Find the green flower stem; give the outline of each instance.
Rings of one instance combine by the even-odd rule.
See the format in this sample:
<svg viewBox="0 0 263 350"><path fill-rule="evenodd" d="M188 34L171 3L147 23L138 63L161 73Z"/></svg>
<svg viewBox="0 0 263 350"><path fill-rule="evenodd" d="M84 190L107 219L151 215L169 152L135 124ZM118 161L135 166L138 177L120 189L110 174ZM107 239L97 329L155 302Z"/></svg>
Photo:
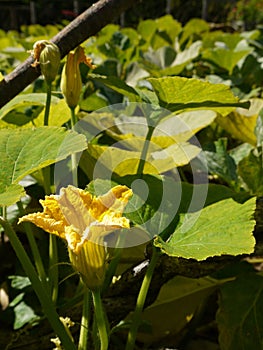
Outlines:
<svg viewBox="0 0 263 350"><path fill-rule="evenodd" d="M153 246L153 254L145 275L140 289L136 304L135 310L133 315L132 322L128 335L127 343L125 350L133 350L134 348L138 329L141 322L141 317L146 298L155 267L158 259L159 254L156 248ZM136 173L140 176L143 174L144 167L147 154L149 148L149 144L154 131L155 127L151 125L148 125L148 130L144 144L141 154L139 165Z"/></svg>
<svg viewBox="0 0 263 350"><path fill-rule="evenodd" d="M138 175L142 175L148 150L150 141L155 128L154 127L154 126L149 125L148 128L148 130L141 154L139 163L138 167L137 172Z"/></svg>
<svg viewBox="0 0 263 350"><path fill-rule="evenodd" d="M70 107L71 113L71 129L74 130L74 127L78 120L75 113L75 107Z"/></svg>
<svg viewBox="0 0 263 350"><path fill-rule="evenodd" d="M58 261L57 242L57 238L55 235L51 234L50 236L49 234L49 277L52 294L52 300L55 305L57 300L58 294L58 284L59 280Z"/></svg>
<svg viewBox="0 0 263 350"><path fill-rule="evenodd" d="M109 338L108 340L107 326L107 322L103 308L101 297L101 293L99 289L97 289L92 291L93 301L97 327L99 332L100 340L100 350L107 350L108 348L108 344Z"/></svg>
<svg viewBox="0 0 263 350"><path fill-rule="evenodd" d="M44 126L48 126L49 117L51 101L51 85L52 87L51 83L46 83L47 89L46 97L46 101L44 117Z"/></svg>
<svg viewBox="0 0 263 350"><path fill-rule="evenodd" d="M57 243L56 236L50 234L49 239L49 279L52 292L52 299L55 304L57 299L58 293L58 262ZM46 97L46 101L44 117L44 126L48 126L50 109L51 103L51 89L52 85L51 82L46 82L47 90ZM47 167L43 169L44 185L45 192L48 196L51 192L50 169L50 167Z"/></svg>
<svg viewBox="0 0 263 350"><path fill-rule="evenodd" d="M135 309L132 320L132 323L129 331L128 336L127 342L125 350L132 350L134 349L137 333L139 326L140 326L142 313L149 288L155 267L158 260L159 255L159 251L154 247L153 248L153 254L142 283L137 300L136 306Z"/></svg>
<svg viewBox="0 0 263 350"><path fill-rule="evenodd" d="M56 303L58 292L58 262L57 243L56 236L50 234L49 239L49 279L52 292L52 302ZM47 87L46 102L44 118L44 126L48 126L49 117L51 102L51 88L52 84L47 82ZM50 169L50 167L43 168L45 194L50 194L51 192Z"/></svg>
<svg viewBox="0 0 263 350"><path fill-rule="evenodd" d="M36 268L41 280L43 284L47 284L47 278L42 260L39 251L34 235L31 224L28 222L23 222L22 224L25 230L30 246L33 256ZM22 216L26 214L21 201L17 202L17 204L21 217Z"/></svg>
<svg viewBox="0 0 263 350"><path fill-rule="evenodd" d="M51 102L51 83L46 83L47 90L46 95L46 102L44 116L44 126L48 126L49 117ZM50 167L47 167L43 169L42 170L44 181L44 186L45 192L47 195L51 193L50 189L51 185L50 178Z"/></svg>
<svg viewBox="0 0 263 350"><path fill-rule="evenodd" d="M89 327L90 320L91 302L91 291L84 286L84 293L83 306L81 323L80 334L79 339L78 350L86 350L87 348L88 341Z"/></svg>
<svg viewBox="0 0 263 350"><path fill-rule="evenodd" d="M5 206L3 207L1 207L0 209L1 217L2 215L4 219L7 219L7 207Z"/></svg>
<svg viewBox="0 0 263 350"><path fill-rule="evenodd" d="M71 159L72 173L72 181L74 186L78 187L78 182L77 165L77 158L76 153L75 153L71 155ZM75 108L70 108L71 112L71 129L74 130L75 125L77 122L77 120L75 112Z"/></svg>
<svg viewBox="0 0 263 350"><path fill-rule="evenodd" d="M60 339L65 350L76 350L75 346L61 321L60 320L53 303L45 287L40 280L35 269L30 260L26 252L18 238L15 232L11 226L8 221L0 217L0 222L9 238L9 239L16 254L21 263L24 270L31 282L35 292L42 306L43 310L51 325L54 331Z"/></svg>

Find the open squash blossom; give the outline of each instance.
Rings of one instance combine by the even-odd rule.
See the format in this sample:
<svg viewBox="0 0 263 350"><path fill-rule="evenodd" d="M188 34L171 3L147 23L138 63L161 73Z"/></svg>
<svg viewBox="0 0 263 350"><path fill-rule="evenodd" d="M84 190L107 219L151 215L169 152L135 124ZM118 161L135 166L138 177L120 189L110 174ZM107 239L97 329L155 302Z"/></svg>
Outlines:
<svg viewBox="0 0 263 350"><path fill-rule="evenodd" d="M118 229L130 227L128 219L122 216L123 211L129 199L132 195L132 190L124 186L119 185L114 187L104 195L96 197L85 191L70 185L66 188L62 188L59 195L52 195L46 196L44 200L39 200L45 211L23 216L18 223L28 221L43 229L49 233L54 234L67 241L70 260L73 266L80 274L84 283L88 288L93 289L99 288L103 283L105 275L107 263L107 248L105 242L105 236Z"/></svg>
<svg viewBox="0 0 263 350"><path fill-rule="evenodd" d="M96 66L92 64L92 60L85 55L84 48L79 45L74 51L70 51L68 55L67 54L67 59L62 71L61 82L61 89L67 103L70 108L74 108L77 106L79 99L82 87L82 83L79 66L80 63L84 63L92 69L96 68Z"/></svg>
<svg viewBox="0 0 263 350"><path fill-rule="evenodd" d="M41 40L36 42L33 46L33 50L30 51L33 56L35 60L31 66L36 67L40 65L41 72L48 84L55 80L59 67L61 58L59 49L57 45L49 41L45 40Z"/></svg>

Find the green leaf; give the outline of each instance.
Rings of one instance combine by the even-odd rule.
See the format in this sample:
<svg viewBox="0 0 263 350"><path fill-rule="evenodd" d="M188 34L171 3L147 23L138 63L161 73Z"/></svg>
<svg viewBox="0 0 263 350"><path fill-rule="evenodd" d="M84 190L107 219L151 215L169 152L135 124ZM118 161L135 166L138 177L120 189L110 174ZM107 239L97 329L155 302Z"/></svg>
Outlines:
<svg viewBox="0 0 263 350"><path fill-rule="evenodd" d="M3 205L7 207L6 210L6 218L9 222L11 225L16 224L17 220L21 215L19 211L18 207L15 203L20 200L24 208L26 208L29 204L31 200L31 199L30 195L26 196L26 192L24 190L21 186L24 186L24 187L29 186L36 184L36 180L31 177L34 181L27 181L30 176L26 177L21 181L20 186L15 184L8 187L8 190L13 187L17 187L17 195L15 191L14 190L14 194L11 193L7 195L0 195L0 203L4 202L3 203ZM2 228L1 226L0 231L4 231L3 226Z"/></svg>
<svg viewBox="0 0 263 350"><path fill-rule="evenodd" d="M107 106L107 100L101 96L96 92L89 95L89 96L84 99L80 101L79 106L80 109L86 111L95 111Z"/></svg>
<svg viewBox="0 0 263 350"><path fill-rule="evenodd" d="M12 288L16 289L21 290L31 285L30 279L28 277L16 275L11 275L13 276L9 276L10 281L11 279L11 284Z"/></svg>
<svg viewBox="0 0 263 350"><path fill-rule="evenodd" d="M248 107L250 103L238 103L238 99L233 94L227 86L222 84L213 84L196 79L190 78L191 79L180 77L166 77L162 78L149 78L147 79L152 85L159 99L161 106L169 110L178 112L181 111L200 109L208 109L213 110L223 115L228 115L234 108L232 107Z"/></svg>
<svg viewBox="0 0 263 350"><path fill-rule="evenodd" d="M203 35L203 43L205 48L214 48L220 45L220 46L225 48L226 49L232 50L236 49L239 42L243 40L243 39L240 33L227 33L220 31L209 31ZM247 48L247 43L246 46Z"/></svg>
<svg viewBox="0 0 263 350"><path fill-rule="evenodd" d="M210 29L209 24L205 21L201 19L196 18L192 18L194 19L189 20L183 28L182 35L180 39L180 43L183 44L185 41L193 36L196 36L202 34L200 33L208 32Z"/></svg>
<svg viewBox="0 0 263 350"><path fill-rule="evenodd" d="M144 69L140 66L138 62L133 62L127 67L126 74L126 78L125 80L128 85L133 87L137 87L136 86L138 82L139 81L149 76L149 73Z"/></svg>
<svg viewBox="0 0 263 350"><path fill-rule="evenodd" d="M98 37L96 41L97 46L98 45L102 45L109 42L111 40L112 36L115 32L119 30L119 25L113 24L108 24L104 28L103 27L99 33Z"/></svg>
<svg viewBox="0 0 263 350"><path fill-rule="evenodd" d="M169 40L168 42L173 45L175 41L175 39L181 31L182 27L181 24L170 15L166 15L156 19L157 28L159 33L165 32L166 33ZM157 49L156 48L153 43L153 48Z"/></svg>
<svg viewBox="0 0 263 350"><path fill-rule="evenodd" d="M167 140L169 136L177 142L181 142L189 140L192 136L202 129L206 127L212 123L216 119L216 114L214 111L204 110L198 110L194 111L185 112L175 115L171 114L161 120L156 128L154 133L152 139L155 142L159 135L160 138L166 136Z"/></svg>
<svg viewBox="0 0 263 350"><path fill-rule="evenodd" d="M108 87L117 92L129 98L131 102L136 102L141 101L141 99L139 95L135 89L128 85L122 80L117 77L113 76L110 76L110 77L92 74L90 74L90 77L104 84Z"/></svg>
<svg viewBox="0 0 263 350"><path fill-rule="evenodd" d="M55 103L51 104L49 115L48 124L50 126L61 126L70 120L71 115L70 110L64 99L60 99ZM38 127L43 126L44 122L44 109L35 120L34 118L34 126Z"/></svg>
<svg viewBox="0 0 263 350"><path fill-rule="evenodd" d="M14 326L13 324L14 330L17 330L24 326L28 323L33 323L34 321L38 321L40 318L35 312L33 308L28 305L23 301L22 301L16 305L13 310L13 311L15 315Z"/></svg>
<svg viewBox="0 0 263 350"><path fill-rule="evenodd" d="M139 163L141 156L141 150L144 143L144 139L135 137L128 140L127 145L125 140L121 142L122 146L128 146L134 150L128 150L115 147L108 147L89 144L88 151L90 156L103 167L101 171L104 172L105 168L114 173L120 176L133 175L137 173ZM190 161L200 153L200 148L187 142L174 144L164 149L151 142L144 168L144 174L161 174L174 168L188 164Z"/></svg>
<svg viewBox="0 0 263 350"><path fill-rule="evenodd" d="M15 203L20 200L20 198L26 195L26 192L25 192L23 187L17 184L12 184L8 186L3 185L0 181L0 207L2 206L6 207L11 205L14 203Z"/></svg>
<svg viewBox="0 0 263 350"><path fill-rule="evenodd" d="M162 150L153 152L152 153L151 155L153 159L152 163L154 166L154 161L160 160L164 160L165 162L170 164L169 165L168 167L166 163L166 168L168 170L172 170L171 166L177 167L182 166L187 164L201 152L201 149L187 142L181 142L183 143L173 144ZM163 172L165 171L160 171Z"/></svg>
<svg viewBox="0 0 263 350"><path fill-rule="evenodd" d="M262 349L263 343L263 288L263 277L254 273L240 275L237 279L224 285L221 289L221 294L219 300L219 308L216 319L219 329L219 339L220 349L225 350L233 350L240 349L245 350L258 349Z"/></svg>
<svg viewBox="0 0 263 350"><path fill-rule="evenodd" d="M26 60L28 57L28 53L23 47L17 46L16 47L12 46L13 47L6 47L2 52L7 55L14 58L15 59L22 62Z"/></svg>
<svg viewBox="0 0 263 350"><path fill-rule="evenodd" d="M5 37L1 37L0 40L0 48L1 52L4 48L11 46L12 46L13 43L12 42L11 38Z"/></svg>
<svg viewBox="0 0 263 350"><path fill-rule="evenodd" d="M144 175L140 177L127 175L129 176L119 178L115 178L118 183L127 185L129 187L133 189L133 195L126 207L124 213L130 219L133 224L133 226L126 235L126 246L135 246L149 241L155 235L169 228L170 223L176 218L176 213L175 211L179 204L176 194L180 193L180 184L165 178L148 175ZM97 194L104 193L112 187L112 182L106 179L94 180L89 188L92 192ZM164 195L165 200L162 200Z"/></svg>
<svg viewBox="0 0 263 350"><path fill-rule="evenodd" d="M255 132L256 122L261 109L263 108L263 99L255 98L250 100L250 107L247 111L246 109L238 108L226 117L217 116L216 122L223 128L233 137L244 142L247 142L254 146L256 145L256 139Z"/></svg>
<svg viewBox="0 0 263 350"><path fill-rule="evenodd" d="M251 144L247 143L243 143L238 146L234 148L229 151L229 155L234 159L235 163L236 164L237 164L244 158L248 156L250 152L253 148L253 147Z"/></svg>
<svg viewBox="0 0 263 350"><path fill-rule="evenodd" d="M168 255L187 258L192 258L198 260L204 260L209 257L224 255L235 255L252 253L255 245L255 240L252 234L255 222L252 218L255 208L255 197L242 204L237 203L231 199L227 199L211 205L198 212L181 215L179 224L169 241L164 243L159 236L155 241L155 245Z"/></svg>
<svg viewBox="0 0 263 350"><path fill-rule="evenodd" d="M228 187L217 185L209 185L205 184L199 185L193 185L182 182L177 182L170 178L165 176L159 176L143 175L140 179L135 175L115 179L120 183L132 188L134 192L134 196L131 203L129 202L127 208L129 219L138 227L140 227L147 231L150 237L154 235L162 233L162 237L164 235L169 237L174 231L179 221L179 214L196 211L205 206L227 198L231 198L236 196L235 192L231 191ZM129 205L133 205L136 210L129 210ZM143 182L146 187L143 187Z"/></svg>
<svg viewBox="0 0 263 350"><path fill-rule="evenodd" d="M169 282L163 285L154 303L152 304L143 311L142 319L151 324L152 330L150 334L140 332L138 339L141 341L153 343L160 342L169 334L169 336L176 335L181 332L189 323L202 302L210 295L214 292L217 287L217 282L210 279L204 278L194 279L177 276L169 281Z"/></svg>
<svg viewBox="0 0 263 350"><path fill-rule="evenodd" d="M210 49L203 52L202 56L203 58L212 62L218 66L223 68L228 71L231 76L232 73L234 68L241 59L248 55L251 51L251 49L245 50L240 51L228 50L224 48L213 48L215 49Z"/></svg>
<svg viewBox="0 0 263 350"><path fill-rule="evenodd" d="M18 182L23 179L26 175L65 158L71 154L82 151L86 148L86 141L85 136L67 130L63 128L55 127L42 127L34 129L25 128L21 129L0 129L0 157L3 163L0 169L0 194L2 199L0 205L5 205L18 197L23 191L22 186L19 193Z"/></svg>
<svg viewBox="0 0 263 350"><path fill-rule="evenodd" d="M258 153L257 149L252 149L249 155L241 160L238 165L238 173L241 177L243 181L245 184L246 190L247 190L254 195L261 196L263 195L263 175L262 156L262 152Z"/></svg>
<svg viewBox="0 0 263 350"><path fill-rule="evenodd" d="M227 138L222 138L214 142L215 148L215 152L205 151L205 157L207 162L209 173L220 176L222 179L231 185L235 184L237 180L236 165L234 159L228 154L227 149Z"/></svg>
<svg viewBox="0 0 263 350"><path fill-rule="evenodd" d="M146 43L146 47L148 47L151 41L153 36L155 33L157 29L157 22L151 19L146 19L148 20L141 21L138 26L137 29L138 32L142 38Z"/></svg>
<svg viewBox="0 0 263 350"><path fill-rule="evenodd" d="M119 61L115 58L108 58L102 62L100 66L97 67L94 71L94 73L90 73L89 76L89 77L96 76L101 77L99 76L106 77L117 77L120 75L121 65Z"/></svg>
<svg viewBox="0 0 263 350"><path fill-rule="evenodd" d="M0 118L8 122L18 125L22 125L26 123L31 121L35 116L30 114L27 117L28 108L32 108L32 106L38 106L44 108L46 101L46 93L33 93L31 94L22 94L17 96L5 105L0 111ZM59 102L59 98L52 96L51 103L55 103ZM42 110L40 108L39 112Z"/></svg>
<svg viewBox="0 0 263 350"><path fill-rule="evenodd" d="M142 147L142 143L146 136L148 127L146 118L142 116L139 117L135 115L131 116L126 115L134 112L125 111L121 114L117 116L111 113L107 113L105 108L105 113L91 113L87 115L81 113L81 119L88 123L87 129L92 130L94 128L99 131L107 129L107 133L116 140L124 142L126 147L132 150L137 142L137 151L140 151ZM187 141L195 134L199 131L212 123L216 117L216 113L208 110L202 111L191 111L175 115L170 113L168 115L160 112L160 121L154 131L151 141L163 148L164 148L176 143ZM143 106L138 104L130 104L131 107ZM141 138L141 142L139 145L138 142L137 138ZM149 111L148 116L152 111Z"/></svg>
<svg viewBox="0 0 263 350"><path fill-rule="evenodd" d="M163 69L170 66L174 60L176 55L176 53L172 47L168 46L163 46L156 50L150 49L144 54L144 58L151 63L159 68Z"/></svg>
<svg viewBox="0 0 263 350"><path fill-rule="evenodd" d="M125 215L130 219L133 224L132 231L127 234L126 242L132 241L130 245L135 245L135 242L141 243L148 242L154 235L162 233L168 236L174 232L180 213L185 213L189 211L199 210L205 205L209 205L223 199L235 197L236 193L225 186L210 184L193 185L182 182L181 183L165 176L142 175L139 179L137 175L128 175L124 177L113 177L115 182L108 180L107 172L103 172L102 176L107 176L103 179L97 177L88 187L89 191L97 195L103 194L117 183L124 185L124 184L133 189L133 196L129 202L125 209Z"/></svg>
<svg viewBox="0 0 263 350"><path fill-rule="evenodd" d="M162 75L177 75L182 72L186 65L190 62L197 57L198 57L200 49L202 45L202 41L196 41L188 48L182 51L177 54L175 60L171 63L170 67L163 69L161 72Z"/></svg>

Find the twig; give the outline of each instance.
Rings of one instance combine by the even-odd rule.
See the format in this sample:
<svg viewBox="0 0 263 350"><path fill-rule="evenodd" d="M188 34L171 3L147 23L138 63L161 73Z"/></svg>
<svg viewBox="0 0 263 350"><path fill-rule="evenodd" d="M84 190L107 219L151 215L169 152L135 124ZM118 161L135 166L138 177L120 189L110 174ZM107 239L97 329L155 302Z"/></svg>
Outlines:
<svg viewBox="0 0 263 350"><path fill-rule="evenodd" d="M89 37L96 34L100 30L123 12L136 3L137 0L133 1L121 0L100 0L85 11L74 20L59 33L50 40L58 45L62 58L70 51L87 39ZM0 108L2 107L36 79L40 74L40 70L31 66L33 62L33 56L29 57L29 58L16 68L0 82Z"/></svg>

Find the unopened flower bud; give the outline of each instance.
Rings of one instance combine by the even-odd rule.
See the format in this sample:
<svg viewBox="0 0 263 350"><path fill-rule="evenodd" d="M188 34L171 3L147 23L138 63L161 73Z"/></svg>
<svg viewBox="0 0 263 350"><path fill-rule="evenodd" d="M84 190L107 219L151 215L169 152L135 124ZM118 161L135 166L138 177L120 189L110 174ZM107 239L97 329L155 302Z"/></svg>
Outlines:
<svg viewBox="0 0 263 350"><path fill-rule="evenodd" d="M67 56L67 60L63 68L61 79L61 89L67 103L70 108L74 108L77 106L81 92L82 88L82 82L79 68L79 64L82 62L89 66L92 70L96 67L92 63L90 58L86 57L84 51L83 47L79 46L75 50L70 52Z"/></svg>
<svg viewBox="0 0 263 350"><path fill-rule="evenodd" d="M55 79L58 72L59 67L61 58L59 49L57 45L51 42L44 40L40 40L35 43L33 47L33 51L32 52L35 60L32 66L35 67L40 65L41 72L45 78L46 82L50 84Z"/></svg>

